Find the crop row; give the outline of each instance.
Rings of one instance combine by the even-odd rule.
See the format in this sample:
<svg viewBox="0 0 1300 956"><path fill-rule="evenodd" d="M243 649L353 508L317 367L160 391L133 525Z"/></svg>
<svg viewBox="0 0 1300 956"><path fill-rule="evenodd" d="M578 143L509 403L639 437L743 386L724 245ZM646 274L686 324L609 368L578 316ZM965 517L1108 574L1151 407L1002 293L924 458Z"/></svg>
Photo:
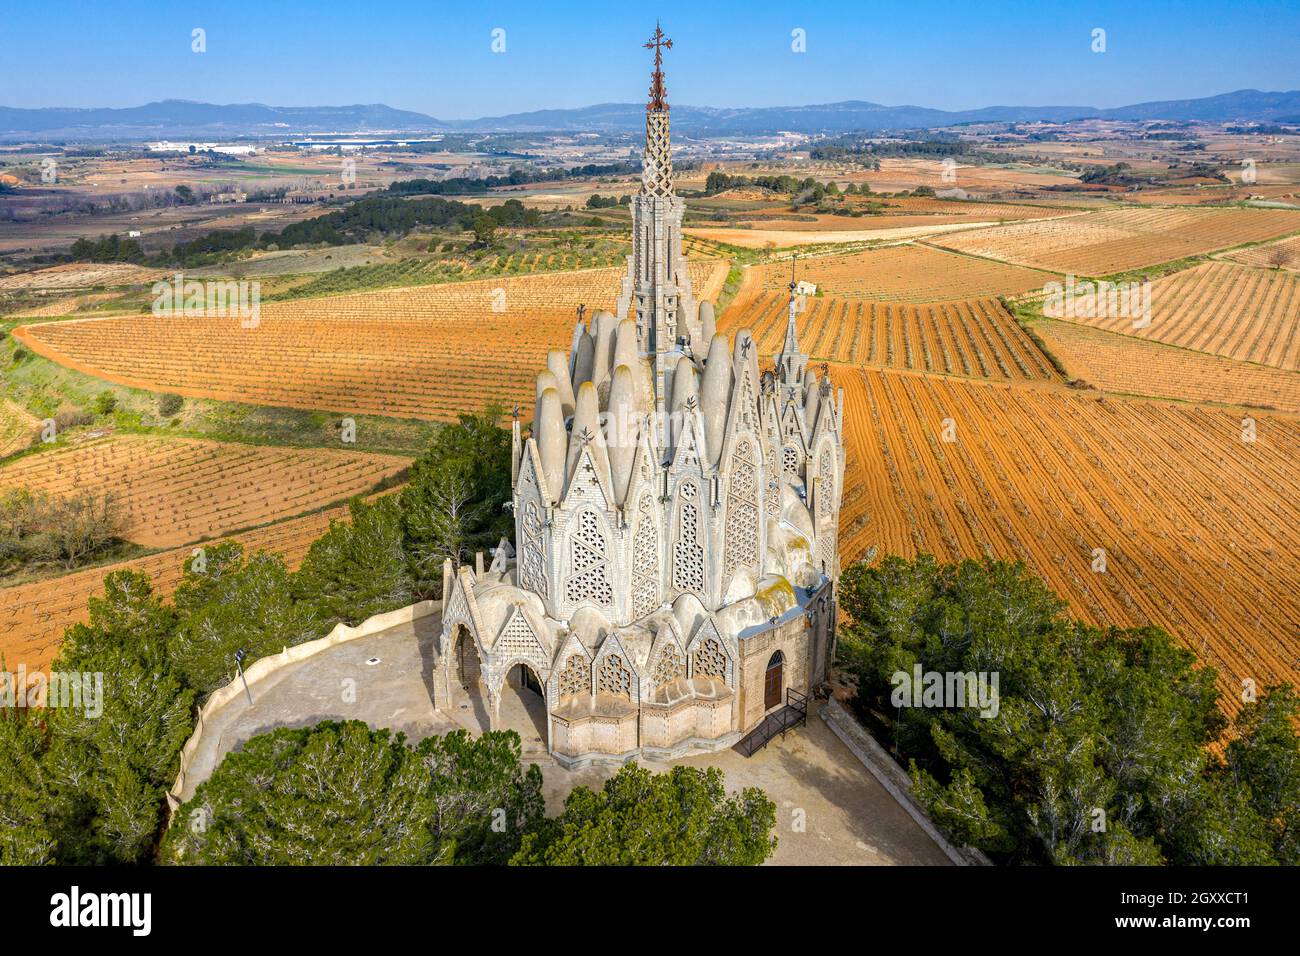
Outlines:
<svg viewBox="0 0 1300 956"><path fill-rule="evenodd" d="M1261 415L1256 441L1242 441L1240 416L1229 411L1083 396L1059 390L1031 389L846 368L837 379L847 386L849 475L842 519L842 546L848 561L875 543L883 553L929 551L947 560L986 555L1024 561L1068 601L1074 613L1095 623L1127 626L1154 623L1167 629L1218 669L1220 685L1232 707L1248 677L1258 684L1298 677L1293 624L1300 614L1300 505L1289 492L1300 478L1293 452L1300 440L1300 421Z"/></svg>

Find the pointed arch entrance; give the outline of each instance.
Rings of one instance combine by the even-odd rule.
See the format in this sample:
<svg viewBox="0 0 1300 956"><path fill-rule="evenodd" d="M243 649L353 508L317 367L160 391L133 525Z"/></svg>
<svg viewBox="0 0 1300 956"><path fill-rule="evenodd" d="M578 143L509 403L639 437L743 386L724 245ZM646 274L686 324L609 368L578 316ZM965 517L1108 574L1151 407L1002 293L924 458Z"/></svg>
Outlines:
<svg viewBox="0 0 1300 956"><path fill-rule="evenodd" d="M764 694L764 709L768 710L781 704L783 697L783 680L784 654L778 649L769 659L765 673Z"/></svg>
<svg viewBox="0 0 1300 956"><path fill-rule="evenodd" d="M455 630L447 662L447 683L450 700L449 712L457 722L474 732L481 732L490 729L490 708L482 663L475 640L464 624L457 624Z"/></svg>
<svg viewBox="0 0 1300 956"><path fill-rule="evenodd" d="M545 752L548 748L548 735L547 728L549 716L545 693L545 683L530 664L520 662L511 666L506 675L499 697L496 730L513 730L520 735L523 753Z"/></svg>

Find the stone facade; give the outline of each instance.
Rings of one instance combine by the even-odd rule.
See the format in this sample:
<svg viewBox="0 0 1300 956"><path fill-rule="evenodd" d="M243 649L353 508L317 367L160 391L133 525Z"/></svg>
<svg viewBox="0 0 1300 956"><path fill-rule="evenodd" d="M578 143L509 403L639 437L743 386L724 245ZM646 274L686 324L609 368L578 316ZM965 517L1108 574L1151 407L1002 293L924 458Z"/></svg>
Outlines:
<svg viewBox="0 0 1300 956"><path fill-rule="evenodd" d="M771 368L763 369L748 329L729 339L716 332L712 304L695 302L681 246L682 200L673 193L667 105L662 102L662 76L655 74L660 94L648 110L643 183L633 211L633 247L616 314L602 311L576 326L570 351L553 350L538 379L531 435L514 424L513 483L514 542L501 542L490 570L445 572L445 611L434 703L450 705L459 689L480 685L494 726L507 674L520 663L530 670L546 700L546 747L565 765L730 747L792 689L807 693L823 679L835 625L835 585L839 571L837 532L844 469L843 398L799 349L793 288L784 343Z"/></svg>

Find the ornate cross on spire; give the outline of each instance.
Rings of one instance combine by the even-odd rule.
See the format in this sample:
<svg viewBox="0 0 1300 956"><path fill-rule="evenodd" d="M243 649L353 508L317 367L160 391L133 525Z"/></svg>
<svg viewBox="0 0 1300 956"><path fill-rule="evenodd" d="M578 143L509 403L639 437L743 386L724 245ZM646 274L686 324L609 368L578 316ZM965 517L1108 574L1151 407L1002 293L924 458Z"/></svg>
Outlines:
<svg viewBox="0 0 1300 956"><path fill-rule="evenodd" d="M643 47L647 49L655 49L655 69L652 75L652 82L650 88L650 97L647 107L647 111L664 110L668 108L666 101L666 88L664 84L662 65L662 52L664 48L672 49L674 42L665 35L657 21L655 32Z"/></svg>

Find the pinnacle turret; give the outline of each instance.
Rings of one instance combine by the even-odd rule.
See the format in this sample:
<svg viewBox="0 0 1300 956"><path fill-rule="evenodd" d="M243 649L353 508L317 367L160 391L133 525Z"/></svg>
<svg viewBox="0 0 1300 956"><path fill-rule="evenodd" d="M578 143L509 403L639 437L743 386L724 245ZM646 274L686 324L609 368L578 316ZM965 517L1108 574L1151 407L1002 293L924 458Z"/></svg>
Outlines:
<svg viewBox="0 0 1300 956"><path fill-rule="evenodd" d="M784 342L777 362L781 383L787 386L802 385L809 358L800 351L797 339L796 317L798 310L798 285L795 275L795 267L796 257L792 256L791 279L789 286L788 316Z"/></svg>

